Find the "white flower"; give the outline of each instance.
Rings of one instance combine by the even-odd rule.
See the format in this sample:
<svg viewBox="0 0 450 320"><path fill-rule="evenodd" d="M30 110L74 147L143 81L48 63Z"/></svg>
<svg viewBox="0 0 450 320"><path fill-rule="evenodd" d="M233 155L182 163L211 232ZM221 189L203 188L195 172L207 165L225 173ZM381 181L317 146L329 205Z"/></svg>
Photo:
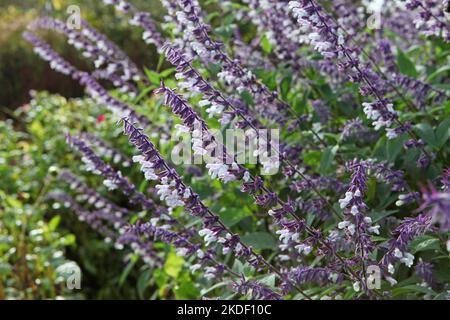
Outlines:
<svg viewBox="0 0 450 320"><path fill-rule="evenodd" d="M111 191L112 190L113 190L117 189L117 185L115 184L113 180L107 179L106 178L103 182L103 183L107 188L107 189Z"/></svg>
<svg viewBox="0 0 450 320"><path fill-rule="evenodd" d="M191 266L190 267L190 271L193 273L197 270L201 268L201 264L195 264Z"/></svg>
<svg viewBox="0 0 450 320"><path fill-rule="evenodd" d="M379 228L380 230L380 225L376 225L376 226L369 227L368 230L371 234L372 233L379 235L380 233Z"/></svg>
<svg viewBox="0 0 450 320"><path fill-rule="evenodd" d="M390 274L394 274L395 270L394 266L391 264L389 264L388 267L388 271Z"/></svg>
<svg viewBox="0 0 450 320"><path fill-rule="evenodd" d="M183 194L183 198L186 199L188 199L192 194L189 188L186 188Z"/></svg>
<svg viewBox="0 0 450 320"><path fill-rule="evenodd" d="M208 170L208 172L212 179L214 179L218 177L220 179L226 176L228 172L228 167L226 164L220 163L209 163L211 164L207 164L206 167Z"/></svg>
<svg viewBox="0 0 450 320"><path fill-rule="evenodd" d="M212 230L205 228L198 232L201 237L203 237L206 245L207 246L213 242L215 242L217 239L216 235L214 235L214 233Z"/></svg>
<svg viewBox="0 0 450 320"><path fill-rule="evenodd" d="M396 285L397 283L397 282L394 278L387 276L386 279L390 284L392 286Z"/></svg>
<svg viewBox="0 0 450 320"><path fill-rule="evenodd" d="M210 106L209 105L211 104L209 100L202 100L198 103L200 107Z"/></svg>
<svg viewBox="0 0 450 320"><path fill-rule="evenodd" d="M353 288L355 292L359 292L360 290L360 284L358 280L357 282L353 283Z"/></svg>
<svg viewBox="0 0 450 320"><path fill-rule="evenodd" d="M389 139L393 139L397 137L398 135L395 129L390 128L386 128L386 135L388 138Z"/></svg>
<svg viewBox="0 0 450 320"><path fill-rule="evenodd" d="M355 232L356 230L356 229L354 224L350 224L347 228L347 229L352 236Z"/></svg>
<svg viewBox="0 0 450 320"><path fill-rule="evenodd" d="M177 248L176 251L177 255L183 257L187 255L188 251L188 249L186 248Z"/></svg>
<svg viewBox="0 0 450 320"><path fill-rule="evenodd" d="M285 244L287 244L290 240L294 241L298 241L299 237L299 234L297 233L292 233L290 230L286 229L280 229L282 230L277 230L276 233L280 235L279 238L279 240Z"/></svg>
<svg viewBox="0 0 450 320"><path fill-rule="evenodd" d="M342 221L338 223L338 227L339 229L343 229L347 227L349 224L350 226L350 222L348 221Z"/></svg>
<svg viewBox="0 0 450 320"><path fill-rule="evenodd" d="M196 253L198 258L200 259L204 258L205 254L204 253L201 249L198 249Z"/></svg>
<svg viewBox="0 0 450 320"><path fill-rule="evenodd" d="M204 275L205 278L211 280L215 278L216 277L215 272L216 271L214 267L206 267L206 271Z"/></svg>
<svg viewBox="0 0 450 320"><path fill-rule="evenodd" d="M160 184L156 185L157 193L160 197L160 201L165 201L168 206L173 208L175 207L182 206L185 204L181 200L176 189L172 190L173 185L169 185L167 179L161 179L162 184Z"/></svg>
<svg viewBox="0 0 450 320"><path fill-rule="evenodd" d="M176 124L175 127L176 131L177 130L176 134L177 136L181 135L185 133L189 133L190 132L190 128L186 126L180 124Z"/></svg>
<svg viewBox="0 0 450 320"><path fill-rule="evenodd" d="M289 255L279 255L278 258L280 261L289 261L291 259Z"/></svg>
<svg viewBox="0 0 450 320"><path fill-rule="evenodd" d="M338 279L338 274L336 273L331 273L328 278L330 280L334 283L336 283Z"/></svg>
<svg viewBox="0 0 450 320"><path fill-rule="evenodd" d="M403 194L399 195L398 199L400 199L396 202L396 206L401 206L406 203L405 202L404 200L408 198L408 195L406 194Z"/></svg>
<svg viewBox="0 0 450 320"><path fill-rule="evenodd" d="M348 205L353 198L353 193L350 191L349 191L345 193L345 198L339 200L340 208L343 209Z"/></svg>
<svg viewBox="0 0 450 320"><path fill-rule="evenodd" d="M394 252L394 256L398 258L402 258L403 257L403 253L397 248L395 248Z"/></svg>
<svg viewBox="0 0 450 320"><path fill-rule="evenodd" d="M307 255L312 252L312 247L304 244L300 244L296 246L295 245L295 249L297 249L300 255L301 254Z"/></svg>
<svg viewBox="0 0 450 320"><path fill-rule="evenodd" d="M405 253L403 258L400 259L400 261L404 263L407 267L411 267L412 266L414 261L414 257L413 255L409 253Z"/></svg>
<svg viewBox="0 0 450 320"><path fill-rule="evenodd" d="M132 159L134 163L141 163L141 162L145 161L145 157L141 155L137 155L139 156L133 156Z"/></svg>
<svg viewBox="0 0 450 320"><path fill-rule="evenodd" d="M271 174L278 171L280 164L280 163L277 158L271 158L266 161L261 161L263 168L262 173L265 174Z"/></svg>
<svg viewBox="0 0 450 320"><path fill-rule="evenodd" d="M277 230L276 233L280 235L278 239L284 243L287 243L289 240L291 236L291 232L290 231L286 229L281 229L283 230Z"/></svg>
<svg viewBox="0 0 450 320"><path fill-rule="evenodd" d="M207 114L208 112L209 118L213 118L216 115L221 115L224 109L224 107L225 106L214 103L206 110Z"/></svg>

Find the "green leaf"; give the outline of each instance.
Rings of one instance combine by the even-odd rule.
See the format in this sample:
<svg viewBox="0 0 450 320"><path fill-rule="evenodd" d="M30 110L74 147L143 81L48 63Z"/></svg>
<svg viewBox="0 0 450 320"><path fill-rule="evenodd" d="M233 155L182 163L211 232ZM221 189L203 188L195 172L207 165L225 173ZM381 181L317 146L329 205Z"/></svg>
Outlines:
<svg viewBox="0 0 450 320"><path fill-rule="evenodd" d="M138 104L142 99L155 89L155 86L151 86L142 90L139 95L135 98L133 102L134 104Z"/></svg>
<svg viewBox="0 0 450 320"><path fill-rule="evenodd" d="M289 93L292 80L292 78L293 77L289 76L284 78L283 79L280 84L280 89L281 95L283 99L286 99L288 94Z"/></svg>
<svg viewBox="0 0 450 320"><path fill-rule="evenodd" d="M69 234L60 239L62 243L65 246L70 246L75 245L76 241L76 238L74 234Z"/></svg>
<svg viewBox="0 0 450 320"><path fill-rule="evenodd" d="M120 288L123 285L129 274L138 260L136 255L133 255L129 262L125 268L122 272L118 283Z"/></svg>
<svg viewBox="0 0 450 320"><path fill-rule="evenodd" d="M61 220L61 216L57 215L53 217L50 221L48 225L49 226L49 230L51 231L55 231L59 224Z"/></svg>
<svg viewBox="0 0 450 320"><path fill-rule="evenodd" d="M151 274L152 276L152 270L150 269L146 269L139 277L137 283L137 289L140 299L144 299L144 297L145 289L149 286L150 282Z"/></svg>
<svg viewBox="0 0 450 320"><path fill-rule="evenodd" d="M330 147L326 148L322 154L319 169L319 173L323 175L329 173L331 166L339 147L337 146L333 146L335 147Z"/></svg>
<svg viewBox="0 0 450 320"><path fill-rule="evenodd" d="M404 52L399 49L398 51L397 58L397 62L400 72L405 75L416 78L418 75L415 65Z"/></svg>
<svg viewBox="0 0 450 320"><path fill-rule="evenodd" d="M272 45L266 36L265 34L261 39L261 46L263 50L266 54L270 54L272 51Z"/></svg>
<svg viewBox="0 0 450 320"><path fill-rule="evenodd" d="M421 138L428 144L432 146L437 146L436 139L434 132L430 124L426 123L421 123L414 126L415 131L419 136Z"/></svg>
<svg viewBox="0 0 450 320"><path fill-rule="evenodd" d="M0 263L0 276L5 276L9 274L12 270L12 268L10 264L6 263Z"/></svg>
<svg viewBox="0 0 450 320"><path fill-rule="evenodd" d="M199 291L195 286L188 274L185 274L175 287L174 290L175 296L177 300L188 300L195 299L199 297Z"/></svg>
<svg viewBox="0 0 450 320"><path fill-rule="evenodd" d="M392 290L392 296L394 297L405 294L406 293L414 293L433 294L434 296L435 292L434 291L426 287L425 287L418 285L409 285L400 288L396 288Z"/></svg>
<svg viewBox="0 0 450 320"><path fill-rule="evenodd" d="M167 69L162 71L159 75L161 78L165 78L169 76L174 73L176 69L174 68L169 68Z"/></svg>
<svg viewBox="0 0 450 320"><path fill-rule="evenodd" d="M273 288L275 287L276 279L275 273L270 275L266 276L260 279L259 282L264 285L269 286L267 287Z"/></svg>
<svg viewBox="0 0 450 320"><path fill-rule="evenodd" d="M201 296L204 296L210 292L218 288L225 286L227 286L230 282L229 280L225 280L225 281L220 282L210 287L205 288L201 290Z"/></svg>
<svg viewBox="0 0 450 320"><path fill-rule="evenodd" d="M256 233L252 233L242 236L242 238L243 242L257 250L270 249L272 249L276 248L276 241L271 234L264 232L254 232Z"/></svg>
<svg viewBox="0 0 450 320"><path fill-rule="evenodd" d="M160 75L156 72L146 68L144 68L144 71L150 81L154 84L158 86L160 85Z"/></svg>
<svg viewBox="0 0 450 320"><path fill-rule="evenodd" d="M373 223L375 223L381 220L386 217L394 214L398 212L398 210L385 210L387 211L383 211L375 212L371 213L370 216L372 219Z"/></svg>
<svg viewBox="0 0 450 320"><path fill-rule="evenodd" d="M181 271L182 267L184 263L184 259L181 257L176 255L175 251L171 251L168 256L164 266L164 271L170 276L174 278L177 278Z"/></svg>
<svg viewBox="0 0 450 320"><path fill-rule="evenodd" d="M386 144L386 151L387 157L389 162L394 162L399 155L400 153L403 149L403 141L404 141L401 136L397 138L388 140Z"/></svg>
<svg viewBox="0 0 450 320"><path fill-rule="evenodd" d="M410 244L411 251L413 254L417 253L421 251L436 250L440 250L439 239L430 236L424 235L426 236L421 236L413 240Z"/></svg>
<svg viewBox="0 0 450 320"><path fill-rule="evenodd" d="M251 214L248 210L248 209L241 207L221 207L220 209L216 210L215 210L219 215L224 224L228 227L230 227L234 225L243 219Z"/></svg>
<svg viewBox="0 0 450 320"><path fill-rule="evenodd" d="M234 259L234 263L232 269L233 271L239 274L243 274L244 272L244 266L240 260L236 259L235 261Z"/></svg>
<svg viewBox="0 0 450 320"><path fill-rule="evenodd" d="M436 135L435 133L437 147L440 148L445 145L450 135L450 117L447 117L445 120L440 123L436 130Z"/></svg>
<svg viewBox="0 0 450 320"><path fill-rule="evenodd" d="M449 70L450 72L450 66L443 66L428 76L427 81L428 82L430 82L440 75L448 72Z"/></svg>
<svg viewBox="0 0 450 320"><path fill-rule="evenodd" d="M254 104L253 98L252 97L250 93L246 90L241 93L241 96L243 100L244 100L246 104L253 106Z"/></svg>

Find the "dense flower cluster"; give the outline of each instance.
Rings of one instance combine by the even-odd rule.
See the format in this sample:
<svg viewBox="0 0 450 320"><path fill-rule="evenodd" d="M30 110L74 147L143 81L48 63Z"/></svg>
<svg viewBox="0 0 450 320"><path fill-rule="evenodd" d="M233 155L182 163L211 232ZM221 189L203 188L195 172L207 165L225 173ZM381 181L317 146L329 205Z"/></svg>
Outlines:
<svg viewBox="0 0 450 320"><path fill-rule="evenodd" d="M134 250L152 269L163 266L168 250L158 244L172 247L190 274L205 281L221 294L228 290L251 299L300 299L383 298L407 276L432 290L443 290L444 286L435 275L437 263L421 252L428 250L450 251L450 239L443 250L442 238L449 239L450 207L448 156L449 120L438 123L440 113L448 111L446 101L448 84L447 69L431 66L445 50L440 47L432 53L419 50L418 67L413 69L405 53L412 44L435 41L435 46L446 48L441 39L450 40L449 25L440 0L408 1L404 6L390 3L382 9L387 15L376 32L367 32L365 20L371 10L353 1L343 0L331 2L312 0L286 1L264 0L222 1L218 3L227 17L227 26L218 28L196 0L162 0L166 15L160 28L151 15L122 0L103 0L103 4L113 6L130 25L139 28L146 43L156 47L157 51L173 68L149 78L118 46L83 20L81 30L71 29L64 22L48 17L33 21L24 35L39 56L50 64L51 68L80 82L99 107L107 107L123 127L123 136L113 143L99 138L115 134L91 132L72 133L75 128L67 128L67 143L81 159L82 169L102 179L102 184L93 190L73 173L63 169L57 181L69 191L50 193L50 198L63 204L118 249ZM36 35L41 28L66 35L68 42L94 63L92 72L79 71ZM266 150L257 146L251 153L261 161L249 164L238 161L239 156L213 134L217 129L243 132L244 142L250 146L255 141L266 143ZM199 163L175 166L168 154L180 146L171 143L184 135L190 136L188 149ZM378 267L383 289L372 289L369 282L375 277L367 272ZM402 25L402 21L413 22L426 37L418 39ZM257 35L251 40L239 26L253 24ZM116 147L121 142L133 146L137 153L133 156ZM277 128L280 141L275 143L262 133ZM108 80L119 92L118 97L103 87L99 80ZM144 101L137 112L131 102L137 96ZM200 190L199 182L208 184L208 190ZM153 90L153 97L147 99L145 90ZM214 288L222 282L228 284L226 289ZM389 35L384 28L394 31L398 36ZM437 85L433 78L442 79L442 85ZM233 204L223 202L223 198L232 199Z"/></svg>

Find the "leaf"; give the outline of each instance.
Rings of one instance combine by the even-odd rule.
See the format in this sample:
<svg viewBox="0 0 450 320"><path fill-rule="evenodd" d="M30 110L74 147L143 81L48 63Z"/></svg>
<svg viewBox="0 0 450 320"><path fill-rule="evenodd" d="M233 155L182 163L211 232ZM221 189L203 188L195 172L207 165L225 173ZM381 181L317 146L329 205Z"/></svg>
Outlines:
<svg viewBox="0 0 450 320"><path fill-rule="evenodd" d="M410 285L399 288L396 288L392 290L392 295L393 297L401 295L409 292L410 293L414 293L433 294L434 296L435 292L434 291L426 287L425 287L418 285Z"/></svg>
<svg viewBox="0 0 450 320"><path fill-rule="evenodd" d="M179 300L189 300L198 298L199 294L199 291L195 286L188 274L185 274L182 278L174 288L175 298Z"/></svg>
<svg viewBox="0 0 450 320"><path fill-rule="evenodd" d="M171 251L168 256L166 262L164 266L164 271L170 276L174 278L177 278L181 271L184 261L183 257L177 256L175 252Z"/></svg>
<svg viewBox="0 0 450 320"><path fill-rule="evenodd" d="M142 90L139 95L135 98L133 102L134 104L138 104L142 99L155 89L155 88L153 85Z"/></svg>
<svg viewBox="0 0 450 320"><path fill-rule="evenodd" d="M55 10L57 11L61 10L62 6L61 0L52 0L52 3Z"/></svg>
<svg viewBox="0 0 450 320"><path fill-rule="evenodd" d="M337 146L333 146L335 147L330 147L326 148L322 154L319 169L319 173L323 175L329 172L333 161L339 147Z"/></svg>
<svg viewBox="0 0 450 320"><path fill-rule="evenodd" d="M119 287L122 287L129 274L138 260L136 255L133 255L129 262L125 268L122 272L118 283L119 283Z"/></svg>
<svg viewBox="0 0 450 320"><path fill-rule="evenodd" d="M65 246L70 246L75 245L76 241L76 238L74 234L69 234L60 239L62 243Z"/></svg>
<svg viewBox="0 0 450 320"><path fill-rule="evenodd" d="M436 135L435 133L437 147L440 148L445 145L450 135L450 117L447 117L445 120L440 123L436 130Z"/></svg>
<svg viewBox="0 0 450 320"><path fill-rule="evenodd" d="M415 131L419 136L421 138L428 144L432 146L437 146L436 139L434 132L430 124L426 123L421 123L414 126Z"/></svg>
<svg viewBox="0 0 450 320"><path fill-rule="evenodd" d="M427 81L428 82L430 82L440 75L449 71L450 71L450 66L443 66L428 76Z"/></svg>
<svg viewBox="0 0 450 320"><path fill-rule="evenodd" d="M59 224L61 220L61 216L57 215L53 217L50 221L48 225L49 226L49 230L51 231L55 231Z"/></svg>
<svg viewBox="0 0 450 320"><path fill-rule="evenodd" d="M156 72L146 68L144 68L144 71L150 81L154 84L158 86L160 85L160 75Z"/></svg>
<svg viewBox="0 0 450 320"><path fill-rule="evenodd" d="M253 106L254 106L254 102L252 97L250 93L246 90L241 93L241 96L243 100L244 100L246 104Z"/></svg>
<svg viewBox="0 0 450 320"><path fill-rule="evenodd" d="M12 270L12 268L10 264L6 263L0 263L0 276L5 276L9 274Z"/></svg>
<svg viewBox="0 0 450 320"><path fill-rule="evenodd" d="M379 221L388 216L389 216L398 212L398 210L385 210L387 211L383 211L375 212L371 213L370 216L372 219L373 223L375 223Z"/></svg>
<svg viewBox="0 0 450 320"><path fill-rule="evenodd" d="M270 249L272 249L276 248L276 242L272 235L268 233L264 232L254 232L256 233L251 233L243 236L241 237L243 241L243 242L257 250Z"/></svg>
<svg viewBox="0 0 450 320"><path fill-rule="evenodd" d="M244 218L250 215L249 211L242 207L223 207L220 209L215 211L219 213L219 215L224 224L228 227L230 227L236 224Z"/></svg>
<svg viewBox="0 0 450 320"><path fill-rule="evenodd" d="M397 55L397 62L399 69L400 72L405 75L416 78L418 75L415 65L404 52L399 49Z"/></svg>
<svg viewBox="0 0 450 320"><path fill-rule="evenodd" d="M420 236L412 241L410 244L411 252L414 254L421 251L436 250L440 250L439 239L429 236Z"/></svg>
<svg viewBox="0 0 450 320"><path fill-rule="evenodd" d="M289 76L284 78L283 79L280 84L280 89L281 95L283 99L286 99L288 94L290 90L292 79L292 78L293 77Z"/></svg>
<svg viewBox="0 0 450 320"><path fill-rule="evenodd" d="M145 289L149 286L151 277L152 271L151 269L146 269L139 277L137 283L137 288L138 294L141 299L144 299L144 295Z"/></svg>
<svg viewBox="0 0 450 320"><path fill-rule="evenodd" d="M305 164L312 166L314 166L320 161L321 157L321 152L316 150L314 150L309 152L304 155L304 160Z"/></svg>
<svg viewBox="0 0 450 320"><path fill-rule="evenodd" d="M369 178L368 182L367 183L367 187L366 196L368 201L372 201L375 199L377 188L377 182L375 178Z"/></svg>
<svg viewBox="0 0 450 320"><path fill-rule="evenodd" d="M165 78L169 76L174 73L176 69L174 68L169 68L167 69L162 71L159 75L161 78Z"/></svg>
<svg viewBox="0 0 450 320"><path fill-rule="evenodd" d="M15 198L10 196L8 196L6 197L6 201L12 208L19 209L23 207L21 206L23 206L21 202Z"/></svg>
<svg viewBox="0 0 450 320"><path fill-rule="evenodd" d="M240 260L236 259L235 261L234 259L234 263L232 269L233 271L239 274L242 274L244 271L244 266Z"/></svg>
<svg viewBox="0 0 450 320"><path fill-rule="evenodd" d="M265 34L261 39L261 46L263 50L266 54L270 54L272 51L272 45L269 40L266 36Z"/></svg>
<svg viewBox="0 0 450 320"><path fill-rule="evenodd" d="M210 287L205 288L201 290L201 295L204 296L210 292L218 288L228 285L230 282L229 280L225 280L225 281L220 282Z"/></svg>
<svg viewBox="0 0 450 320"><path fill-rule="evenodd" d="M275 287L276 279L275 273L270 275L266 276L260 279L259 282L264 285L269 286L267 287L273 288Z"/></svg>
<svg viewBox="0 0 450 320"><path fill-rule="evenodd" d="M404 141L402 137L397 137L399 138L392 139L387 141L386 146L386 151L387 157L389 162L395 162L396 158L398 157L400 153L403 149L403 141Z"/></svg>

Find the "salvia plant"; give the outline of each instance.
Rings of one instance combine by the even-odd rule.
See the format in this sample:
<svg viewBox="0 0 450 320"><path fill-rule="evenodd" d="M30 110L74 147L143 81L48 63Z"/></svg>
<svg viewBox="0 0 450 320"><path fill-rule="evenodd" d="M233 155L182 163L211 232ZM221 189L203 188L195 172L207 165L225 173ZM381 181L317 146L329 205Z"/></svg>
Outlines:
<svg viewBox="0 0 450 320"><path fill-rule="evenodd" d="M115 250L127 251L149 270L166 269L177 285L191 288L193 298L288 299L448 299L450 277L450 184L449 151L450 119L448 54L450 37L449 4L447 0L386 1L381 8L367 7L365 1L276 0L211 1L161 0L164 16L152 15L123 0L103 0L105 6L115 8L117 18L142 32L142 39L161 56L157 71L137 65L113 42L83 19L78 30L53 17L41 17L30 23L23 36L54 71L67 75L84 87L88 97L76 106L86 112L101 110L95 125L63 121L55 134L66 144L61 146L76 164L61 163L44 198L58 210L67 209ZM59 34L92 65L90 70L81 70L63 57L40 35L45 31ZM182 150L184 162L176 157ZM152 285L162 288L161 280Z"/></svg>

